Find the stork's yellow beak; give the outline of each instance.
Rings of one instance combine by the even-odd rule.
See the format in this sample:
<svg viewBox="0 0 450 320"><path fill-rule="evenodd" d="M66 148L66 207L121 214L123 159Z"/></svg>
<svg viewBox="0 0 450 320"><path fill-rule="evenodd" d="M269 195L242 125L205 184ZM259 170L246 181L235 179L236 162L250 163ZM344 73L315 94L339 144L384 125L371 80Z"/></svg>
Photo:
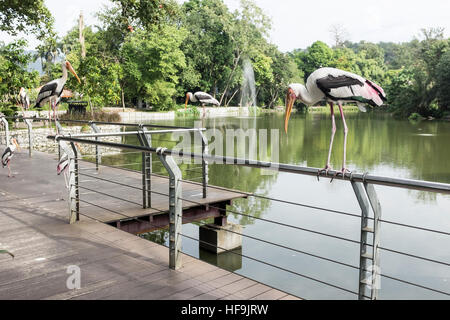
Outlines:
<svg viewBox="0 0 450 320"><path fill-rule="evenodd" d="M285 117L285 132L287 135L288 125L289 119L291 114L294 102L295 102L296 96L292 89L290 88L289 87L286 98Z"/></svg>
<svg viewBox="0 0 450 320"><path fill-rule="evenodd" d="M13 139L13 142L19 151L21 151L21 149L16 139Z"/></svg>
<svg viewBox="0 0 450 320"><path fill-rule="evenodd" d="M80 84L81 82L81 81L73 68L69 62L66 63L68 69L77 79Z"/></svg>
<svg viewBox="0 0 450 320"><path fill-rule="evenodd" d="M189 99L189 95L187 93L186 97L185 106L185 110L186 110Z"/></svg>

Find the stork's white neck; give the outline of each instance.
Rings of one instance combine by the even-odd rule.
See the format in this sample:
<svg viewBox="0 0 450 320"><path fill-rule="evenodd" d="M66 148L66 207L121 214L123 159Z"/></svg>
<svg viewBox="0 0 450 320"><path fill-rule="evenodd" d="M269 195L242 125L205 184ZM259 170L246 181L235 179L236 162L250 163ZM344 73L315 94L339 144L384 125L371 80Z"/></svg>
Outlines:
<svg viewBox="0 0 450 320"><path fill-rule="evenodd" d="M62 65L62 72L63 74L61 80L62 78L64 82L67 80L68 76L67 68L65 62L63 62Z"/></svg>
<svg viewBox="0 0 450 320"><path fill-rule="evenodd" d="M290 85L298 99L302 101L304 103L308 105L312 105L318 101L319 100L314 97L313 97L306 87L302 84L295 83Z"/></svg>
<svg viewBox="0 0 450 320"><path fill-rule="evenodd" d="M193 93L189 93L189 98L191 102L197 102L198 101L194 94Z"/></svg>

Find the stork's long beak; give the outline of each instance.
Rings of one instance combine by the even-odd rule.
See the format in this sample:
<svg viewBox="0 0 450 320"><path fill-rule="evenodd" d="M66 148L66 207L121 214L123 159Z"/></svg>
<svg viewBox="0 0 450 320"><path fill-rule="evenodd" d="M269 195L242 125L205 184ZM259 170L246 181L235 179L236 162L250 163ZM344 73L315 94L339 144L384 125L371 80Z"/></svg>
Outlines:
<svg viewBox="0 0 450 320"><path fill-rule="evenodd" d="M21 149L16 139L14 139L13 142L16 146L19 151L21 151Z"/></svg>
<svg viewBox="0 0 450 320"><path fill-rule="evenodd" d="M68 68L71 73L76 77L79 83L81 83L81 81L75 71L71 65L72 64L68 64Z"/></svg>
<svg viewBox="0 0 450 320"><path fill-rule="evenodd" d="M285 132L287 135L288 125L289 119L291 114L292 108L296 98L294 91L290 88L289 87L286 98L285 117Z"/></svg>
<svg viewBox="0 0 450 320"><path fill-rule="evenodd" d="M186 110L189 99L189 95L186 95L185 107L185 111Z"/></svg>

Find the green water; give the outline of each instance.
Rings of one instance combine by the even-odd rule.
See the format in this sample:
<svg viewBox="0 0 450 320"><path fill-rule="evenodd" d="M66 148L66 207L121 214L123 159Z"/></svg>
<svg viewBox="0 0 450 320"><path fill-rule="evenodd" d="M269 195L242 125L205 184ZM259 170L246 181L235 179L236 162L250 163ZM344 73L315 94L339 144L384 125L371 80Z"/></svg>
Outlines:
<svg viewBox="0 0 450 320"><path fill-rule="evenodd" d="M349 112L346 117L349 130L347 148L347 167L354 172L365 172L385 176L417 179L450 183L450 123L434 121L415 123L403 120L396 120L384 114ZM229 221L242 224L244 234L356 266L359 264L359 246L353 243L269 223L251 217L268 219L359 241L360 220L356 218L260 198L249 197L235 202L230 209L253 217L230 214ZM210 164L209 184L237 189L283 200L358 214L360 210L349 182L331 180L285 173L264 174L261 170L229 165ZM279 147L278 162L313 167L325 167L332 123L327 114L294 114L291 118L288 135L284 134L283 114L269 114L256 117L244 117L209 119L200 123L190 120L159 121L155 123L184 126L202 126L224 132L228 129L279 129L279 140L269 142L268 149L277 143ZM183 236L183 251L249 277L307 299L356 299L355 295L310 280L230 253L218 258L198 249L198 242ZM375 186L383 209L382 219L450 232L450 196L388 187ZM358 270L339 265L303 254L244 237L241 254L271 263L280 267L358 292ZM450 263L449 236L382 223L380 246ZM448 266L427 262L381 250L381 273L450 293L450 270ZM383 277L381 281L380 299L439 299L447 296L403 284ZM331 162L334 168L342 168L343 136L341 120L338 115L336 119L338 130L335 137ZM112 164L140 162L140 154L106 157L103 162ZM153 146L175 147L172 134L153 136ZM181 164L184 179L199 179L201 172L186 164ZM183 233L198 239L198 224L183 225ZM161 243L167 243L167 235L164 230L146 236ZM154 172L165 172L155 157ZM126 142L137 143L137 139L129 137ZM140 169L139 165L132 165L127 168Z"/></svg>

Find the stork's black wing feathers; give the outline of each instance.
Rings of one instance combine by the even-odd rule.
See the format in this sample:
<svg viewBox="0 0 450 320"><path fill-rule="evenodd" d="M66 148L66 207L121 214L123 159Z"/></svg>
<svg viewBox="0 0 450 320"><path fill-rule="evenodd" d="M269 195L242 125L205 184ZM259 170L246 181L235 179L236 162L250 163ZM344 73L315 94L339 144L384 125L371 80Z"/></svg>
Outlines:
<svg viewBox="0 0 450 320"><path fill-rule="evenodd" d="M10 147L7 147L4 152L2 156L2 165L3 167L7 165L7 161L9 157L12 153Z"/></svg>
<svg viewBox="0 0 450 320"><path fill-rule="evenodd" d="M364 86L364 85L360 80L344 75L338 76L336 77L332 75L327 75L329 76L325 77L316 80L317 85L325 94L329 93L332 89L334 89L342 87L350 87L354 85Z"/></svg>
<svg viewBox="0 0 450 320"><path fill-rule="evenodd" d="M51 82L53 83L49 83L43 86L39 92L36 102L36 105L39 105L41 101L49 96L54 95L56 91L57 87L58 84L55 82Z"/></svg>

